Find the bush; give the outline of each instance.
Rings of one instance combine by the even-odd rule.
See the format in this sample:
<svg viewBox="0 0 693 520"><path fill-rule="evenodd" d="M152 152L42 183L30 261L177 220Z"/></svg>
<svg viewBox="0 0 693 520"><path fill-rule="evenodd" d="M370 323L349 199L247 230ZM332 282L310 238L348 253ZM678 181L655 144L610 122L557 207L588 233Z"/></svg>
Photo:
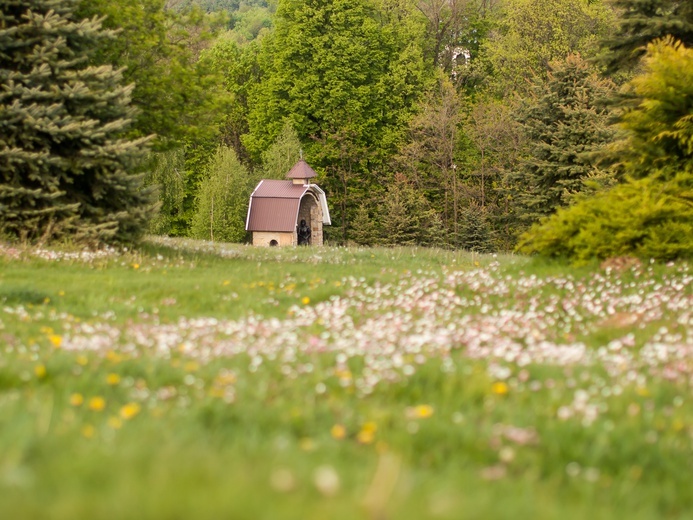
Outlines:
<svg viewBox="0 0 693 520"><path fill-rule="evenodd" d="M555 215L540 222L521 237L518 250L528 253L539 253L549 256L560 256L569 257L580 263L596 258L602 259L617 256L627 255L664 260L679 258L691 258L693 254L693 172L684 172L665 182L658 181L656 176L635 180L630 180L592 198L582 200L573 206L559 210Z"/></svg>

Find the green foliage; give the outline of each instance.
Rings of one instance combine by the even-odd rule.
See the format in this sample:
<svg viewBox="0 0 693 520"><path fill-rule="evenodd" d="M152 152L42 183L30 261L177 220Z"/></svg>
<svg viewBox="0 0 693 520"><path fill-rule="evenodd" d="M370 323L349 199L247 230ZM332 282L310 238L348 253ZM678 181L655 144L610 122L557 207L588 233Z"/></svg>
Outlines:
<svg viewBox="0 0 693 520"><path fill-rule="evenodd" d="M104 27L119 30L117 38L98 42L93 48L92 64L109 64L124 68L123 73L126 82L136 84L132 96L134 105L139 109L132 132L134 136L158 135L157 147L177 146L185 139L208 139L215 133L219 118L225 112L227 100L216 75L199 56L216 28L224 20L205 17L199 10L181 14L165 9L166 0L89 0L80 3L78 14L82 17L105 16Z"/></svg>
<svg viewBox="0 0 693 520"><path fill-rule="evenodd" d="M166 7L176 11L187 11L193 8L199 8L207 12L227 11L229 13L235 13L239 11L244 11L249 8L258 7L267 7L275 2L273 0L167 0Z"/></svg>
<svg viewBox="0 0 693 520"><path fill-rule="evenodd" d="M299 160L301 156L301 145L296 132L290 122L286 121L284 127L274 143L262 154L262 160L261 177L267 179L285 179L288 172Z"/></svg>
<svg viewBox="0 0 693 520"><path fill-rule="evenodd" d="M530 223L554 212L556 208L569 204L571 195L584 190L584 180L594 173L593 154L613 138L613 133L608 124L610 115L603 102L614 86L608 81L601 79L579 55L571 55L564 61L553 64L548 83L535 86L536 100L526 105L518 116L523 126L528 152L517 171L512 173L508 179L515 187L514 203L519 217L524 221Z"/></svg>
<svg viewBox="0 0 693 520"><path fill-rule="evenodd" d="M250 6L243 4L237 12L233 13L231 25L232 27L232 33L237 40L241 43L252 41L266 33L273 26L273 11L267 7L261 6Z"/></svg>
<svg viewBox="0 0 693 520"><path fill-rule="evenodd" d="M460 228L460 235L457 241L463 249L479 253L487 253L493 251L493 239L491 227L488 221L485 209L475 204L471 204L463 213L462 218L462 224Z"/></svg>
<svg viewBox="0 0 693 520"><path fill-rule="evenodd" d="M0 24L0 201L0 227L2 233L31 241L65 237L92 242L131 241L139 237L152 211L150 190L142 189L142 177L132 173L143 152L145 139L129 140L123 137L131 121L133 110L130 105L132 88L124 86L121 72L109 66L90 66L86 64L89 52L103 41L114 38L114 32L102 30L100 20L81 20L75 16L76 2L47 0L2 0Z"/></svg>
<svg viewBox="0 0 693 520"><path fill-rule="evenodd" d="M233 150L221 145L212 159L208 169L209 174L200 185L196 212L192 220L191 233L193 237L206 239L214 241L240 242L246 239L245 223L250 195L255 185L255 179L249 175L247 170L238 160Z"/></svg>
<svg viewBox="0 0 693 520"><path fill-rule="evenodd" d="M462 189L456 164L461 133L463 101L450 80L440 74L435 85L428 90L418 108L418 112L409 123L407 139L400 148L395 167L405 172L409 180L424 194L431 204L443 218L443 224L448 232L443 235L447 238L454 235L458 228L461 207Z"/></svg>
<svg viewBox="0 0 693 520"><path fill-rule="evenodd" d="M439 215L430 205L422 192L416 189L404 176L398 175L388 187L382 206L380 220L380 243L388 246L403 245L413 245L436 246L444 244L445 229Z"/></svg>
<svg viewBox="0 0 693 520"><path fill-rule="evenodd" d="M525 137L516 114L517 104L499 100L484 96L476 99L468 113L463 129L464 133L460 145L462 152L457 168L465 174L462 180L467 201L470 206L479 206L487 222L492 228L495 244L494 249L509 250L509 245L515 242L515 228L517 224L512 204L512 190L508 183L508 173L517 170L519 157L523 151Z"/></svg>
<svg viewBox="0 0 693 520"><path fill-rule="evenodd" d="M493 3L482 0L416 0L416 6L426 20L426 38L424 44L424 51L426 59L449 75L459 75L464 74L468 59L475 60L479 52L480 45L490 28L491 13L496 7Z"/></svg>
<svg viewBox="0 0 693 520"><path fill-rule="evenodd" d="M688 47L693 46L693 5L690 1L672 0L611 0L612 4L620 15L618 29L606 38L603 43L604 51L601 57L610 72L633 68L645 54L647 45L658 39L670 36L682 42Z"/></svg>
<svg viewBox="0 0 693 520"><path fill-rule="evenodd" d="M596 53L601 38L605 37L614 26L613 13L603 2L586 0L511 0L497 22L497 27L483 45L483 57L481 66L489 67L487 81L493 91L500 95L526 93L531 90L533 80L547 78L551 62L564 59L569 54L579 53L586 57L591 57Z"/></svg>
<svg viewBox="0 0 693 520"><path fill-rule="evenodd" d="M159 210L155 217L150 221L149 228L150 233L165 235L179 235L186 234L187 228L187 223L184 219L185 209L186 186L185 153L183 148L155 154L152 158L152 166L145 178L146 184L155 186L160 203Z"/></svg>
<svg viewBox="0 0 693 520"><path fill-rule="evenodd" d="M585 262L595 258L601 259L624 255L663 260L693 257L693 175L688 171L664 182L652 177L628 181L606 192L601 193L559 211L552 217L535 226L521 238L518 250L527 253L540 253L547 256L568 257L577 262Z"/></svg>
<svg viewBox="0 0 693 520"><path fill-rule="evenodd" d="M537 252L552 256L563 255L582 261L594 257L601 258L625 254L666 260L693 256L693 52L677 42L668 39L649 45L643 73L632 80L628 86L635 96L637 106L623 115L621 126L626 135L617 148L625 155L620 166L628 176L626 182L608 191L583 200L534 227L523 238L519 249L528 252Z"/></svg>
<svg viewBox="0 0 693 520"><path fill-rule="evenodd" d="M279 4L274 32L263 40L260 60L263 76L260 86L254 90L249 117L250 132L243 141L257 160L278 136L287 120L293 125L313 164L326 175L320 180L335 208L333 223L341 227L343 241L356 204L376 182L373 173L394 150L421 91L425 72L420 42L424 29L412 15L412 6L391 4L389 11L377 10L370 0L287 0Z"/></svg>
<svg viewBox="0 0 693 520"><path fill-rule="evenodd" d="M248 122L250 92L258 84L260 74L258 61L259 45L256 41L242 46L235 42L229 36L223 36L216 41L213 46L202 53L201 60L219 79L222 88L229 97L229 101L220 117L219 132L219 137L223 143L233 148L241 161L248 163L249 155L240 138L249 131Z"/></svg>
<svg viewBox="0 0 693 520"><path fill-rule="evenodd" d="M369 210L369 205L362 203L358 208L355 215L350 232L350 237L352 241L358 245L367 246L372 246L379 243L379 229L376 221Z"/></svg>
<svg viewBox="0 0 693 520"><path fill-rule="evenodd" d="M627 174L638 178L654 175L659 175L670 178L682 170L693 171L693 50L670 38L648 45L648 53L644 60L644 72L632 80L626 89L633 101L634 106L623 114L620 124L627 136L615 146L615 154L620 160L620 168Z"/></svg>

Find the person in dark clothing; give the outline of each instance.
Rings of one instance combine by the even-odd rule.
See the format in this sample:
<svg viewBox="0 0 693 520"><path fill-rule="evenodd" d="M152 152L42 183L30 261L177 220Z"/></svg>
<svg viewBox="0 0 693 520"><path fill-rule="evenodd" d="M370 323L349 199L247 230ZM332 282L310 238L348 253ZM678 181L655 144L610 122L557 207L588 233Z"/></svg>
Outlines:
<svg viewBox="0 0 693 520"><path fill-rule="evenodd" d="M298 245L310 245L311 232L310 228L307 224L305 220L301 220L300 225L298 231Z"/></svg>

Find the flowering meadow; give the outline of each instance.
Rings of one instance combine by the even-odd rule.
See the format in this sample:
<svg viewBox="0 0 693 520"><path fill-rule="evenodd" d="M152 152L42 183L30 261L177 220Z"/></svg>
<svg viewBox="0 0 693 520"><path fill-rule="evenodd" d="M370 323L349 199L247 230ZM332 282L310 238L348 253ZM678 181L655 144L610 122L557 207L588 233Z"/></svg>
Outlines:
<svg viewBox="0 0 693 520"><path fill-rule="evenodd" d="M153 238L137 250L56 250L0 246L0 517L18 519L132 518L155 519L425 519L608 519L693 518L693 272L687 263L659 264L626 259L576 268L561 262L424 249L291 248L277 249Z"/></svg>

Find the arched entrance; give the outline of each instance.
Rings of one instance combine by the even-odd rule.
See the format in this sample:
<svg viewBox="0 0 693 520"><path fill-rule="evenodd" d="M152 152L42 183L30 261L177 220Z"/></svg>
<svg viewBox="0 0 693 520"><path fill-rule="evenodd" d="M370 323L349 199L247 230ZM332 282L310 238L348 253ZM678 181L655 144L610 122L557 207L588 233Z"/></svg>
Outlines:
<svg viewBox="0 0 693 520"><path fill-rule="evenodd" d="M301 199L298 213L297 232L298 245L314 245L318 232L322 235L322 219L321 210L317 200L313 194L308 192ZM320 228L318 230L318 223Z"/></svg>

